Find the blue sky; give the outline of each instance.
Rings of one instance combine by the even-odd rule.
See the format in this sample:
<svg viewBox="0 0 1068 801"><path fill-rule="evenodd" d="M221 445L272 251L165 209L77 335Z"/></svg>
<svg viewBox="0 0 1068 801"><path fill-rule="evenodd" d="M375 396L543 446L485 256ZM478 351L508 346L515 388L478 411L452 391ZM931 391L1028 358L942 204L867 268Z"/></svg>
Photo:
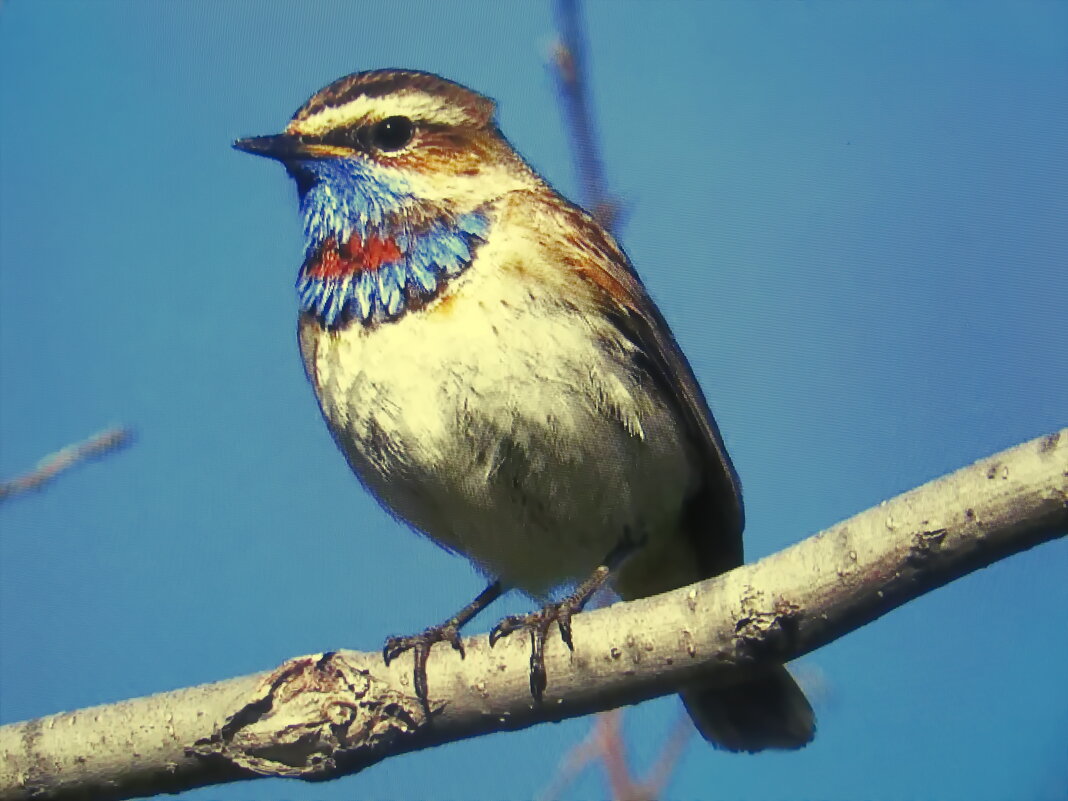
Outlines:
<svg viewBox="0 0 1068 801"><path fill-rule="evenodd" d="M293 186L278 166L231 150L234 137L276 132L310 93L347 72L391 66L432 70L499 99L501 128L533 165L567 195L576 190L547 61L554 25L544 3L152 3L7 0L0 9L0 476L20 473L46 453L116 422L137 428L135 447L0 508L0 721L7 722L267 669L289 656L340 647L376 649L387 634L413 632L453 611L482 587L472 568L394 523L359 487L323 427L296 354L294 281L302 247ZM1068 5L1060 3L594 3L587 7L592 88L610 183L627 208L621 238L680 341L710 399L747 490L747 554L757 558L928 479L1068 423L1068 147ZM801 660L797 670L813 689L820 731L804 752L750 757L716 753L694 739L667 795L673 798L1065 798L1068 791L1067 543L1060 540L952 584ZM358 776L312 788L276 780L190 792L188 799L377 798L530 798L546 785L561 755L586 735L588 721L576 721L395 758ZM627 712L634 763L647 765L681 709L669 698ZM569 799L604 794L596 771L571 788ZM514 597L495 614L529 605Z"/></svg>

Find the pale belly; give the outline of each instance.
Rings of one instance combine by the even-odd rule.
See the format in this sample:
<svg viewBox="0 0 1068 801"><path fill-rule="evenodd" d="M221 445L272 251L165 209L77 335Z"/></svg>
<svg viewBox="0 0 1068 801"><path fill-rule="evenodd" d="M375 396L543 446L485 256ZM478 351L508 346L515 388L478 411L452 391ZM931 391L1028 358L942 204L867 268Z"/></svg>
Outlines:
<svg viewBox="0 0 1068 801"><path fill-rule="evenodd" d="M327 422L357 476L389 510L448 549L463 553L487 575L541 597L551 588L585 578L624 536L647 541L646 560L674 560L683 584L691 567L678 531L680 512L696 481L694 461L672 408L629 366L625 340L608 349L597 340L614 331L554 304L539 303L518 287L492 275L466 278L449 301L368 330L359 325L329 334L306 322L301 347Z"/></svg>

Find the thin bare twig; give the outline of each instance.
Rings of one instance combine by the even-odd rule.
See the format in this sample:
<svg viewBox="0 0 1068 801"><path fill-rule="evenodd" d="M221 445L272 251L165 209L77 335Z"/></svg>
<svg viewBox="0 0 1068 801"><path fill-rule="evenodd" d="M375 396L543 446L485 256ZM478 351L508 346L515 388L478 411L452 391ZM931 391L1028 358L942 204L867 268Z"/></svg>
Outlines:
<svg viewBox="0 0 1068 801"><path fill-rule="evenodd" d="M622 710L614 709L597 715L588 737L566 755L552 783L540 797L542 801L553 801L576 779L587 766L599 761L603 763L613 801L653 801L661 796L685 747L695 730L687 716L681 716L664 744L656 761L644 779L633 776L629 767L623 735Z"/></svg>
<svg viewBox="0 0 1068 801"><path fill-rule="evenodd" d="M613 801L652 801L660 796L695 729L688 715L683 714L662 747L656 762L645 779L638 779L632 776L628 766L623 735L623 709L612 709L595 716L588 735L584 741L567 752L558 764L557 771L552 780L539 796L539 801L553 801L578 778L586 767L598 761L603 762ZM608 606L618 599L606 588L601 588L587 606L587 611Z"/></svg>
<svg viewBox="0 0 1068 801"><path fill-rule="evenodd" d="M558 36L553 52L554 75L571 146L572 166L580 183L581 203L604 228L617 235L621 209L619 199L609 194L593 114L586 72L587 44L579 0L557 0L555 7ZM632 778L626 763L622 734L621 711L613 710L597 716L588 740L565 757L556 777L546 792L548 798L553 798L575 779L588 763L603 760L613 798L618 801L656 797L664 786L686 740L679 741L678 732L665 746L659 766L660 772L645 783ZM692 726L684 721L681 731L692 733Z"/></svg>
<svg viewBox="0 0 1068 801"><path fill-rule="evenodd" d="M617 714L620 710L611 710L598 714L585 739L580 743L567 751L559 762L555 775L549 784L538 797L538 801L555 801L567 787L573 783L587 766L601 757L602 741L600 726L601 720Z"/></svg>
<svg viewBox="0 0 1068 801"><path fill-rule="evenodd" d="M126 447L134 441L133 430L125 427L113 427L94 435L80 443L67 446L42 459L34 469L13 479L0 483L0 503L17 495L39 490L63 472L81 463L94 459L98 459Z"/></svg>
<svg viewBox="0 0 1068 801"><path fill-rule="evenodd" d="M687 744L696 730L688 714L680 716L667 741L662 748L656 763L652 767L642 785L647 798L654 799L662 797L664 791L674 771L675 766L681 758Z"/></svg>
<svg viewBox="0 0 1068 801"><path fill-rule="evenodd" d="M589 96L586 74L586 43L578 0L557 0L555 9L559 38L554 47L553 57L557 86L571 143L572 164L581 185L581 203L600 224L614 234L620 215L620 202L608 193Z"/></svg>

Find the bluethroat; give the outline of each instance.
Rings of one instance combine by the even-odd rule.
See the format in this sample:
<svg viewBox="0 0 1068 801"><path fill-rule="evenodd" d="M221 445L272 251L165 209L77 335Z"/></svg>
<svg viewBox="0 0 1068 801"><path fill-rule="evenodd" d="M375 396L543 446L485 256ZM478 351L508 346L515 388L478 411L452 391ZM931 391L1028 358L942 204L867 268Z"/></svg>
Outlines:
<svg viewBox="0 0 1068 801"><path fill-rule="evenodd" d="M607 577L624 600L660 593L730 570L742 563L743 509L739 481L695 375L623 250L588 214L563 198L519 156L495 125L493 101L456 83L421 72L384 70L344 76L317 93L299 109L281 134L237 140L235 148L280 161L296 183L306 240L297 282L300 350L325 421L356 476L391 513L448 550L467 556L492 583L458 615L415 636L389 639L385 659L413 650L418 694L427 703L425 664L432 643L445 641L460 649L459 628L502 592L515 587L542 601L561 586L578 588L532 615L507 618L493 630L490 641L522 627L532 633L531 688L536 697L546 685L540 650L554 622L571 646L569 619ZM682 697L703 737L726 749L798 748L813 738L815 721L809 703L784 667L776 667L733 687L687 686Z"/></svg>

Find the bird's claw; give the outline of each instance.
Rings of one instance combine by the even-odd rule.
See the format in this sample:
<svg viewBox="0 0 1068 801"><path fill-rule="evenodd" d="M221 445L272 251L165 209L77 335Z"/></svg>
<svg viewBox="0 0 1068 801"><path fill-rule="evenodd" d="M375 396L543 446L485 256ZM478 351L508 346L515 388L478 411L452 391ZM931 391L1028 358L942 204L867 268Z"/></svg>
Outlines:
<svg viewBox="0 0 1068 801"><path fill-rule="evenodd" d="M464 658L465 652L458 625L451 620L437 626L430 627L419 634L404 636L392 636L387 639L383 649L383 657L386 665L402 654L409 650L417 649L421 646L429 647L438 642L447 642Z"/></svg>
<svg viewBox="0 0 1068 801"><path fill-rule="evenodd" d="M547 676L544 664L544 644L549 630L554 622L558 624L563 641L573 650L570 625L571 608L565 610L566 602L548 604L544 608L525 615L511 615L502 620L490 631L489 640L491 648L501 639L518 630L525 629L529 631L531 639L530 670L530 690L533 698L540 702L547 684Z"/></svg>
<svg viewBox="0 0 1068 801"><path fill-rule="evenodd" d="M523 615L512 615L504 618L490 631L489 640L491 648L501 639L516 631L524 629L530 631L531 641L530 670L530 690L534 699L540 702L547 684L547 677L544 662L544 644L549 630L554 622L557 624L562 640L569 650L574 651L571 622L573 615L580 612L596 591L602 586L608 575L608 569L601 567L573 593L560 601L547 604L542 609Z"/></svg>
<svg viewBox="0 0 1068 801"><path fill-rule="evenodd" d="M385 642L382 653L384 661L387 666L400 655L408 651L413 651L413 681L416 695L429 718L430 712L426 667L431 648L437 642L448 642L464 659L465 651L459 631L460 627L456 620L451 619L442 624L430 627L418 634L405 636L391 636Z"/></svg>

